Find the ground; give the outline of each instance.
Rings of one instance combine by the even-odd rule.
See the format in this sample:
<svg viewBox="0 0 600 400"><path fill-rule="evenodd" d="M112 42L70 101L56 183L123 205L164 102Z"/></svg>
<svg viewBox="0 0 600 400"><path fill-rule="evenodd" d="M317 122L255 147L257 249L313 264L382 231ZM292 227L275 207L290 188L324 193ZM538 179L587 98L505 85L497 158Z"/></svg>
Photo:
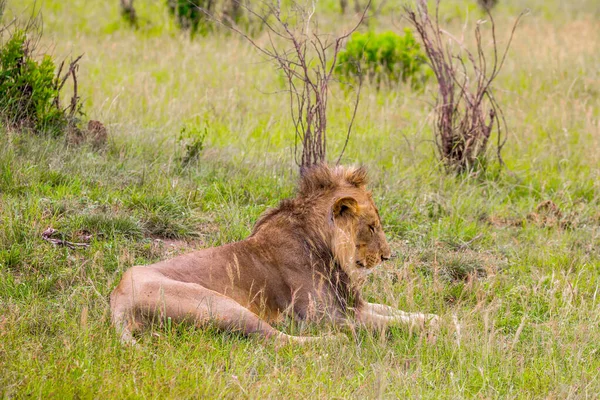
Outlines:
<svg viewBox="0 0 600 400"><path fill-rule="evenodd" d="M3 397L168 398L212 397L219 398L595 398L600 391L599 313L600 253L600 9L596 1L531 0L495 87L510 130L502 155L507 166L500 170L494 164L481 176L446 176L436 160L432 138L431 100L436 88L431 81L422 92L401 84L380 88L365 86L354 130L342 163L367 165L386 233L396 255L371 276L365 287L366 298L408 310L440 314L443 323L436 342L398 328L386 333L348 332L349 344L274 347L258 339L182 326L155 326L140 335L138 348L122 347L110 324L108 297L127 267L150 263L184 251L246 238L260 213L294 193L297 171L292 158L294 133L280 79L273 67L242 39L224 31L193 38L179 32L160 2L136 1L141 25L136 31L119 17L118 1L47 1L37 3L45 19L41 48L59 58L84 54L79 72L79 87L88 118L102 121L110 136L105 148L67 144L65 140L0 129L0 391ZM330 156L339 152L352 107L342 88L334 86L329 119ZM466 38L482 12L467 1L443 0L443 20L458 37L467 20ZM505 44L512 23L524 5L518 0L500 0L494 11L499 42ZM198 162L182 166L186 142L179 139L184 128L208 133ZM369 21L370 29L400 31L407 24L389 3L380 16ZM335 2L324 2L321 26L341 29L352 24L352 16L339 17ZM74 243L89 240L89 248L57 247L41 238L49 226ZM278 327L289 333L317 334L327 329L288 321ZM25 15L33 1L8 1L9 15Z"/></svg>

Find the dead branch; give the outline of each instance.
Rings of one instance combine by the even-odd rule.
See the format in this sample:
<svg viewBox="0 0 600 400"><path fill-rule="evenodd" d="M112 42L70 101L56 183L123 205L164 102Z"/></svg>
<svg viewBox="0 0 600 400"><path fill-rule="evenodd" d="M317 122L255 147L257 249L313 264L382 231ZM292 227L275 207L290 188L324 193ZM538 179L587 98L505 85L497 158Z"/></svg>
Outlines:
<svg viewBox="0 0 600 400"><path fill-rule="evenodd" d="M73 82L73 94L67 107L64 111L68 111L69 120L73 118L76 112L80 111L81 105L79 101L77 77L76 73L79 66L79 62L84 55L80 55L69 63L69 68L62 76L62 72L65 64L65 60L62 61L58 68L54 83L56 92L56 96L53 101L56 108L60 109L60 94L67 80L71 78Z"/></svg>
<svg viewBox="0 0 600 400"><path fill-rule="evenodd" d="M77 243L68 241L61 239L51 237L59 232L49 226L42 234L42 239L51 243L55 245L61 246L65 246L71 249L84 248L89 247L89 243Z"/></svg>

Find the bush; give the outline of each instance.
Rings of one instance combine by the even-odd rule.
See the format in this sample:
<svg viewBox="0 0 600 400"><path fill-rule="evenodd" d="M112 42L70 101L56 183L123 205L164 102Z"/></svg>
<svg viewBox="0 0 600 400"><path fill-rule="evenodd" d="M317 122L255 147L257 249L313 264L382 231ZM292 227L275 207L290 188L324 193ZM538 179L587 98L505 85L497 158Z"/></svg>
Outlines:
<svg viewBox="0 0 600 400"><path fill-rule="evenodd" d="M206 33L212 25L207 24L207 13L217 20L226 25L237 24L243 21L243 9L242 2L245 0L167 0L167 4L170 14L176 18L180 27L185 30L190 30L191 34L202 33Z"/></svg>
<svg viewBox="0 0 600 400"><path fill-rule="evenodd" d="M0 112L5 120L12 125L28 125L35 129L61 128L65 122L62 111L55 107L53 103L58 94L54 79L55 66L50 56L44 56L40 63L31 58L30 42L26 38L25 32L17 29L12 36L0 49L0 91L3 95L0 99Z"/></svg>
<svg viewBox="0 0 600 400"><path fill-rule="evenodd" d="M15 27L11 29L4 27L0 28L0 94L0 119L4 124L21 129L30 129L58 134L62 132L69 122L74 121L75 114L82 114L76 91L76 69L79 58L70 64L63 76L61 72L64 62L60 66L56 75L56 67L52 57L44 55L39 62L34 58L36 42L29 37L38 37L41 32L41 27L36 20L32 20L23 28ZM74 94L68 107L64 109L60 106L59 95L66 80L71 77L74 82Z"/></svg>
<svg viewBox="0 0 600 400"><path fill-rule="evenodd" d="M121 10L121 15L126 22L135 27L138 27L138 19L137 14L135 8L133 4L135 0L120 0L120 6L121 4L120 12Z"/></svg>
<svg viewBox="0 0 600 400"><path fill-rule="evenodd" d="M354 33L348 42L344 51L340 53L336 70L338 75L353 79L361 79L365 76L378 84L385 82L410 82L413 87L420 87L428 79L430 72L426 63L426 55L420 50L420 45L415 39L411 30L407 28L403 37L391 31L379 34L371 32L367 33Z"/></svg>
<svg viewBox="0 0 600 400"><path fill-rule="evenodd" d="M183 144L185 149L185 154L180 157L182 168L198 161L199 157L205 146L205 142L208 132L208 128L205 126L203 130L193 127L192 128L182 127L178 141L179 144Z"/></svg>
<svg viewBox="0 0 600 400"><path fill-rule="evenodd" d="M193 34L198 30L201 20L205 19L205 14L199 9L202 8L208 12L212 11L213 0L167 0L167 4L170 14L176 17L178 23L182 29L190 29Z"/></svg>

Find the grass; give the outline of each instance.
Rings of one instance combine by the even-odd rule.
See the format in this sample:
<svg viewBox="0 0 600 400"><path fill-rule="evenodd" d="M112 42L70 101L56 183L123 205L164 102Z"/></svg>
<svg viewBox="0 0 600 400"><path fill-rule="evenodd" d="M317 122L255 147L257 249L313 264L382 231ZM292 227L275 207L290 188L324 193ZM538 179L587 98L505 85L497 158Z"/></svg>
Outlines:
<svg viewBox="0 0 600 400"><path fill-rule="evenodd" d="M136 2L144 24L136 32L119 19L118 2L48 1L40 3L45 23L43 45L59 58L84 53L79 74L80 89L89 118L101 120L109 129L109 143L103 151L66 145L62 139L29 136L0 129L0 391L3 397L222 398L595 398L600 391L600 315L597 295L600 284L600 66L600 11L594 1L530 1L531 12L521 26L497 85L499 102L504 105L511 135L503 153L508 168L476 179L443 176L433 154L429 101L433 85L420 94L402 85L382 90L366 86L344 162L367 164L387 235L397 256L371 277L364 290L366 297L410 311L436 312L443 318L442 328L435 344L396 328L385 334L355 333L349 344L275 348L256 339L180 326L155 326L141 335L138 349L121 346L109 323L108 295L128 267L157 261L190 249L237 241L248 235L255 220L266 209L293 194L296 171L291 158L293 133L283 95L267 94L281 90L281 81L246 42L222 31L192 40L177 31L160 2ZM329 126L334 153L342 144L341 132L351 113L347 98L334 90ZM183 126L208 132L198 164L181 167L186 148L178 138ZM465 17L480 18L477 9L452 0L444 0L443 16L452 32L460 32ZM54 247L40 236L49 225L74 242L91 233L90 247L76 250ZM505 0L494 10L501 41L522 3ZM402 29L391 10L369 24L373 30ZM329 1L321 15L338 28L351 25L351 17L339 18ZM279 327L287 332L316 334L317 328L288 321ZM9 1L7 18L20 12L33 2ZM549 200L561 211L541 205Z"/></svg>

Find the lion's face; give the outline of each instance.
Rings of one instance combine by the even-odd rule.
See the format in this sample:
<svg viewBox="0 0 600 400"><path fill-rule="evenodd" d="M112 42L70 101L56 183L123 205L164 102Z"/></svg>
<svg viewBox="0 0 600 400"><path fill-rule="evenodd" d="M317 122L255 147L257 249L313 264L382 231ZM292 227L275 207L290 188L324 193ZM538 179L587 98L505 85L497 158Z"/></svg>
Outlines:
<svg viewBox="0 0 600 400"><path fill-rule="evenodd" d="M369 195L368 203L360 207L356 230L355 246L356 248L355 257L356 267L369 270L380 264L381 262L390 258L391 252L384 233L382 227L378 212L372 200Z"/></svg>
<svg viewBox="0 0 600 400"><path fill-rule="evenodd" d="M379 215L370 193L364 192L341 198L336 201L333 209L338 235L338 258L350 274L356 277L365 276L383 261L390 258L391 254L390 249L383 231Z"/></svg>

